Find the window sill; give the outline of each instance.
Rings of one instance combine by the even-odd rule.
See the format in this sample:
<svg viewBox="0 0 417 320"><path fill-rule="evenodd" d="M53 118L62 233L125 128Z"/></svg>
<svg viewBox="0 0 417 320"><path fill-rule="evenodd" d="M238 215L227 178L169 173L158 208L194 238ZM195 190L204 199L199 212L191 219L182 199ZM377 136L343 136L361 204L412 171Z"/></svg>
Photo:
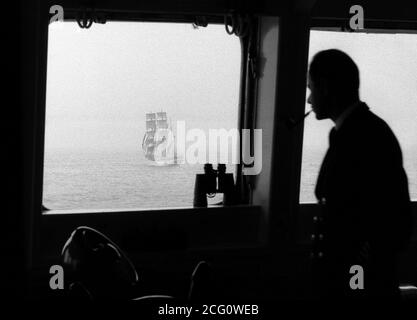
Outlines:
<svg viewBox="0 0 417 320"><path fill-rule="evenodd" d="M80 226L88 226L96 229L108 236L128 252L161 252L178 251L188 252L204 249L252 247L259 245L261 220L261 206L239 205L238 206L197 208L176 208L152 210L50 210L47 214L43 214L41 220L41 254L46 255L59 254L62 247L74 229Z"/></svg>
<svg viewBox="0 0 417 320"><path fill-rule="evenodd" d="M207 213L220 211L224 211L233 212L240 209L246 211L256 210L260 208L259 206L249 205L222 206L220 205L212 205L207 207L176 207L154 208L125 208L103 209L49 209L42 212L42 216L57 215L87 214L108 214L128 214L132 213L143 214L186 213Z"/></svg>

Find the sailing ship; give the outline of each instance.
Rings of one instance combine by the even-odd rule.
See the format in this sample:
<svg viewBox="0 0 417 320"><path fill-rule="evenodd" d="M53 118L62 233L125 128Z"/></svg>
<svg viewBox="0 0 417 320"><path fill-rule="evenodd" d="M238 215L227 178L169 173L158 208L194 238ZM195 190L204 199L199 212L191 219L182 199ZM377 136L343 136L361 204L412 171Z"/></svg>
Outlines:
<svg viewBox="0 0 417 320"><path fill-rule="evenodd" d="M154 112L146 113L146 130L142 142L142 148L146 159L147 159L159 165L174 165L178 164L175 137L172 130L172 126L168 122L167 113L163 111L159 112Z"/></svg>

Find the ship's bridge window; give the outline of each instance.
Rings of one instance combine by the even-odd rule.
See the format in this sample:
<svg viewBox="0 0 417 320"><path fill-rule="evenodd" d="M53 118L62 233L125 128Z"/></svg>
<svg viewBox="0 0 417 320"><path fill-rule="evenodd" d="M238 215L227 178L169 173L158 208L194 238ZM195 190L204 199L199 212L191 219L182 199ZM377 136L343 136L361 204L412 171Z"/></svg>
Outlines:
<svg viewBox="0 0 417 320"><path fill-rule="evenodd" d="M415 72L417 68L417 34L376 33L352 33L312 30L310 34L310 42L309 61L318 51L334 48L339 49L349 54L358 66L360 73L360 97L362 101L366 102L372 111L388 123L399 141L403 155L403 164L408 177L410 196L412 200L417 200L417 89L417 82ZM305 119L304 128L303 153L300 192L300 203L307 203L316 202L314 191L319 169L328 145L328 134L334 123L330 120L316 120L314 113ZM312 107L306 103L306 112Z"/></svg>
<svg viewBox="0 0 417 320"><path fill-rule="evenodd" d="M198 27L190 23L109 22L104 25L94 24L88 29L81 29L76 22L57 22L49 25L44 163L43 204L47 209L137 209L169 207L189 207L193 205L195 174L203 171L204 162L225 163L228 172L235 172L237 160L236 137L238 123L241 56L240 38L226 34L224 25L210 24L206 27Z"/></svg>

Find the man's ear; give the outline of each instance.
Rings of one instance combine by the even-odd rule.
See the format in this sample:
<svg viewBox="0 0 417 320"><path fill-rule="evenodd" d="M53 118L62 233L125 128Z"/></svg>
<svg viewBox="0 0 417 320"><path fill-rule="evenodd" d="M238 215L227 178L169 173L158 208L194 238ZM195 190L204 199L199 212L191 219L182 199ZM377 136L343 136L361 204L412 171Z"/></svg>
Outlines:
<svg viewBox="0 0 417 320"><path fill-rule="evenodd" d="M328 80L324 78L320 78L319 80L318 78L318 83L319 89L321 92L322 96L327 97L329 96L330 92L330 84Z"/></svg>

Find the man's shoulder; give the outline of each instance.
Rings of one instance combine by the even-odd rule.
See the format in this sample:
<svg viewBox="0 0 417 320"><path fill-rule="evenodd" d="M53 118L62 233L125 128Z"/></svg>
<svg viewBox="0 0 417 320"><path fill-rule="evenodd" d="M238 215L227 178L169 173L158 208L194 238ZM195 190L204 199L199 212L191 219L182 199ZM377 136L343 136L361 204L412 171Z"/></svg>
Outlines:
<svg viewBox="0 0 417 320"><path fill-rule="evenodd" d="M371 158L383 158L389 155L389 158L395 157L401 159L402 157L401 147L394 133L386 121L374 113L365 104L353 112L350 118L342 128L343 134L341 131L341 143L344 147L346 153L356 154L357 152L362 158L366 153Z"/></svg>
<svg viewBox="0 0 417 320"><path fill-rule="evenodd" d="M381 139L394 138L395 140L395 136L392 130L386 121L371 111L367 105L364 103L358 107L353 114L349 122L349 126L350 132L361 136L365 141L368 138L377 138Z"/></svg>

